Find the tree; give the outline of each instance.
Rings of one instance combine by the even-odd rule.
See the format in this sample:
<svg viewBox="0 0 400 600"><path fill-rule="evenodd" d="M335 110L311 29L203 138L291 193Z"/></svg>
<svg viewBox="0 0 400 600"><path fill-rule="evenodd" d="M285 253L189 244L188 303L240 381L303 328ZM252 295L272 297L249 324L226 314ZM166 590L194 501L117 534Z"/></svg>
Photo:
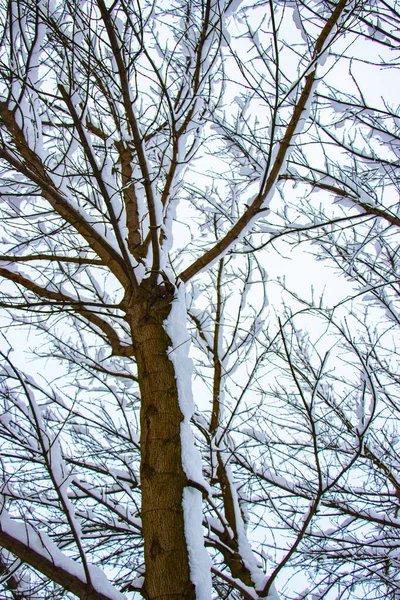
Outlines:
<svg viewBox="0 0 400 600"><path fill-rule="evenodd" d="M397 217L399 114L396 106L368 104L358 79L357 52L362 47L364 67L396 67L400 12L396 1L251 2L204 0L162 2L11 0L2 3L1 98L0 106L3 238L1 303L7 327L33 332L40 368L56 370L46 378L24 374L10 346L3 350L0 435L2 439L1 569L7 598L68 597L108 600L135 593L146 598L275 598L275 582L298 571L308 574L312 586L296 597L398 597L397 518L400 485L396 460L397 362L394 329L398 324ZM332 306L314 298L307 301L281 281L283 298L290 297L273 323L267 304L268 278L264 266L269 249L282 238L293 245L313 243L352 280L351 297ZM335 359L328 358L327 340Z"/></svg>

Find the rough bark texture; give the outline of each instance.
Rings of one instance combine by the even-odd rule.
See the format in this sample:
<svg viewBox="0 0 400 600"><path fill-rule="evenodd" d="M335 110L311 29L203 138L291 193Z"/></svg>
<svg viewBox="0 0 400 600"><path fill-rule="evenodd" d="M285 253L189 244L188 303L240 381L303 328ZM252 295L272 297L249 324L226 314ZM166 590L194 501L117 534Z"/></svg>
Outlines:
<svg viewBox="0 0 400 600"><path fill-rule="evenodd" d="M174 290L169 284L152 284L148 282L142 285L132 301L130 315L133 341L141 393L141 462L142 518L146 572L143 594L150 600L161 598L178 599L195 599L195 589L190 580L189 561L184 529L184 517L182 503L183 491L187 481L182 465L180 427L183 417L179 406L174 367L168 357L171 342L162 325L170 311Z"/></svg>

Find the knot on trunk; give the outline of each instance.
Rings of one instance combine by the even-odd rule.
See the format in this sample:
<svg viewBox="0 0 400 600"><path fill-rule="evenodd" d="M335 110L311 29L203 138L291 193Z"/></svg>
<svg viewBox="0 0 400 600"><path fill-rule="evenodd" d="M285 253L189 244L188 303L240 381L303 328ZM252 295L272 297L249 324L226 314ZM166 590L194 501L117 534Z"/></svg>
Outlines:
<svg viewBox="0 0 400 600"><path fill-rule="evenodd" d="M175 295L176 287L168 280L164 274L160 274L163 278L162 281L154 281L154 278L150 276L149 278L143 280L139 288L132 299L131 305L136 313L139 307L140 320L152 320L161 323L167 318L171 310L173 300Z"/></svg>

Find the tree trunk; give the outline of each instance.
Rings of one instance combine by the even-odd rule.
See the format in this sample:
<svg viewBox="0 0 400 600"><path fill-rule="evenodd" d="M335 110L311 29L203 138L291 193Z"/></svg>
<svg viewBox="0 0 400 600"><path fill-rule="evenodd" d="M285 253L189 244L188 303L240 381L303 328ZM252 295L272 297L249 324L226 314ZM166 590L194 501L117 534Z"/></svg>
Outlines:
<svg viewBox="0 0 400 600"><path fill-rule="evenodd" d="M174 367L167 354L172 344L162 325L170 312L174 291L170 284L151 284L148 279L140 288L130 304L132 308L129 312L134 350L137 364L141 396L141 465L142 521L144 541L145 567L144 596L150 600L167 597L171 599L196 598L195 588L190 579L189 559L184 527L183 490L187 483L187 478L183 469L180 428L183 416L179 406L178 393Z"/></svg>

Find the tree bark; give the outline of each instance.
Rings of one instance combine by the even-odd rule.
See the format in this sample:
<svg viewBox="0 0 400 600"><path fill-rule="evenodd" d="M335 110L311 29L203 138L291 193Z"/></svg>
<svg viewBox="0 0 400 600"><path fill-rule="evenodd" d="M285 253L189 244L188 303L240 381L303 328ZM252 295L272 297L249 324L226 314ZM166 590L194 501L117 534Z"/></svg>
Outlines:
<svg viewBox="0 0 400 600"><path fill-rule="evenodd" d="M150 600L161 598L178 599L192 599L196 598L195 587L190 579L189 558L185 535L184 514L182 503L184 488L187 484L187 478L182 465L182 454L180 428L183 417L179 404L177 385L174 367L168 356L172 343L165 331L163 324L170 311L175 289L169 283L151 284L147 279L132 299L129 315L141 394L141 460L142 522L144 541L145 567L145 581L143 593Z"/></svg>

